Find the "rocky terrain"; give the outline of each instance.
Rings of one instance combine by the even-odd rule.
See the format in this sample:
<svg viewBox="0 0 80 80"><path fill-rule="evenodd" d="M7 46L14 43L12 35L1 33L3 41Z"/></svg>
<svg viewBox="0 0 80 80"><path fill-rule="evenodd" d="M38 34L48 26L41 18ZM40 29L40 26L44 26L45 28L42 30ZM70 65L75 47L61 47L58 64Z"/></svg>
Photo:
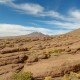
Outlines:
<svg viewBox="0 0 80 80"><path fill-rule="evenodd" d="M31 72L33 74L33 78L36 80L45 80L43 79L47 76L51 76L52 78L64 76L66 74L68 74L73 71L74 72L79 72L80 70L80 29L73 31L66 34L54 36L48 36L41 33L37 33L35 32L24 36L12 37L0 38L0 80L11 80L11 76L15 73L23 72ZM53 79L56 80L62 80L60 79Z"/></svg>

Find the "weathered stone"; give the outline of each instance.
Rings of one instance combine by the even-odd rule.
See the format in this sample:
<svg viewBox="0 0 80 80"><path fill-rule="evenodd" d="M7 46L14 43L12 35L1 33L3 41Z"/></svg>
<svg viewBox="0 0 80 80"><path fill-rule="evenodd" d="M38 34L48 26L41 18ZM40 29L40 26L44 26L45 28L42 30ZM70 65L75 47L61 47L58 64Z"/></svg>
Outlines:
<svg viewBox="0 0 80 80"><path fill-rule="evenodd" d="M36 56L30 56L28 60L27 61L28 63L37 62L38 61L38 57Z"/></svg>

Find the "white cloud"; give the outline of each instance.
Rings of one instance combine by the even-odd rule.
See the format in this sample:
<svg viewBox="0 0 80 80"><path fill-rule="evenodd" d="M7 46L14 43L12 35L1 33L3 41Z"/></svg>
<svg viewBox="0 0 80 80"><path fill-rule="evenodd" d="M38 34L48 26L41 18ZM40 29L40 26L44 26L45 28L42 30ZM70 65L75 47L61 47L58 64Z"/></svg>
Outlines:
<svg viewBox="0 0 80 80"><path fill-rule="evenodd" d="M0 4L6 4L11 3L15 0L0 0Z"/></svg>
<svg viewBox="0 0 80 80"><path fill-rule="evenodd" d="M62 34L70 31L68 30L53 30L45 28L39 28L26 26L19 25L11 24L0 24L0 36L13 36L24 35L28 34L32 32L37 32L35 31L40 32L42 32L40 33L51 35Z"/></svg>
<svg viewBox="0 0 80 80"><path fill-rule="evenodd" d="M65 17L59 13L53 10L48 10L47 12L46 8L45 8L42 6L38 4L30 3L25 3L17 4L13 2L17 0L0 0L0 3L4 3L3 4L5 3L5 5L9 6L15 9L16 11L21 12L25 14L30 14L28 15L32 14L30 15L41 16L45 16L52 17L56 18L65 19Z"/></svg>
<svg viewBox="0 0 80 80"><path fill-rule="evenodd" d="M80 28L80 23L76 22L68 22L56 21L41 21L47 24L58 26L60 28L72 29L76 29Z"/></svg>
<svg viewBox="0 0 80 80"><path fill-rule="evenodd" d="M65 17L59 13L55 11L51 10L49 11L44 11L38 15L42 16L46 16L50 17L55 18L65 19Z"/></svg>
<svg viewBox="0 0 80 80"><path fill-rule="evenodd" d="M11 7L12 7L20 11L21 12L25 13L26 14L31 14L36 15L43 12L44 8L38 4L27 3L21 4L17 4L11 3Z"/></svg>
<svg viewBox="0 0 80 80"><path fill-rule="evenodd" d="M26 14L34 14L35 15L39 13L43 12L44 8L45 7L43 7L38 4L29 3L25 3L17 4L13 2L17 0L0 0L0 4L4 4L8 6L16 9L17 10L19 10L19 12L22 12Z"/></svg>
<svg viewBox="0 0 80 80"><path fill-rule="evenodd" d="M53 32L49 35L58 35L67 33L71 31L72 30L64 30L60 29L60 31L58 28L57 30L53 30Z"/></svg>
<svg viewBox="0 0 80 80"><path fill-rule="evenodd" d="M72 10L69 12L70 16L74 18L75 19L80 20L80 10L76 9L74 10Z"/></svg>
<svg viewBox="0 0 80 80"><path fill-rule="evenodd" d="M52 11L46 11L44 7L38 4L27 3L17 4L12 3L11 6L16 9L23 13L31 15L30 14L37 16L46 16L58 18L64 19L64 16L63 16L57 12L50 10Z"/></svg>
<svg viewBox="0 0 80 80"><path fill-rule="evenodd" d="M70 30L72 30L80 28L80 10L76 9L75 10L71 10L67 13L69 13L66 17L62 17L60 20L53 20L49 21L51 20L47 21L49 20L45 21L38 21L46 24L52 25L59 28L64 28ZM61 19L63 18L63 22Z"/></svg>
<svg viewBox="0 0 80 80"><path fill-rule="evenodd" d="M42 33L51 35L54 34L60 34L66 31L64 30L52 30L45 28L39 28L26 26L19 25L11 24L0 24L0 36L14 36L21 35L25 35L29 33L37 31L37 32L41 32ZM67 30L66 32L68 32Z"/></svg>

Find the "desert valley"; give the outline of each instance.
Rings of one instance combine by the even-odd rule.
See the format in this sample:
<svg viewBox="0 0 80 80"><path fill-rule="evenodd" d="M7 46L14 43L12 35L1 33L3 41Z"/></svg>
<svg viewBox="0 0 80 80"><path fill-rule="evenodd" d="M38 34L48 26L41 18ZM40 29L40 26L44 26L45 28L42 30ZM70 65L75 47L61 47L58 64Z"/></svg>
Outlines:
<svg viewBox="0 0 80 80"><path fill-rule="evenodd" d="M0 80L80 80L80 0L0 0Z"/></svg>
<svg viewBox="0 0 80 80"><path fill-rule="evenodd" d="M41 33L37 32L34 32L30 34L22 36L12 37L1 37L0 40L0 80L80 80L80 29L78 29L71 32L65 34L52 36L45 35ZM28 79L24 79L26 75ZM23 79L16 78L18 77L22 78L23 76ZM22 76L22 77L20 76L21 74Z"/></svg>

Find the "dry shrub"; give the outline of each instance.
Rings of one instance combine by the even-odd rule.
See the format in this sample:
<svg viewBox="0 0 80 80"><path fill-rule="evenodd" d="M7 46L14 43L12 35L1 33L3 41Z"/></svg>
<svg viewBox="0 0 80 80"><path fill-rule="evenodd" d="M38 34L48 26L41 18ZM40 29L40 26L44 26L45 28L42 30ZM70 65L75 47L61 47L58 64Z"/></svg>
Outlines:
<svg viewBox="0 0 80 80"><path fill-rule="evenodd" d="M47 78L46 76L44 80L53 80L51 76L47 76Z"/></svg>
<svg viewBox="0 0 80 80"><path fill-rule="evenodd" d="M22 72L18 73L17 73L12 76L12 80L32 80L32 74L33 73L29 72L20 73Z"/></svg>

